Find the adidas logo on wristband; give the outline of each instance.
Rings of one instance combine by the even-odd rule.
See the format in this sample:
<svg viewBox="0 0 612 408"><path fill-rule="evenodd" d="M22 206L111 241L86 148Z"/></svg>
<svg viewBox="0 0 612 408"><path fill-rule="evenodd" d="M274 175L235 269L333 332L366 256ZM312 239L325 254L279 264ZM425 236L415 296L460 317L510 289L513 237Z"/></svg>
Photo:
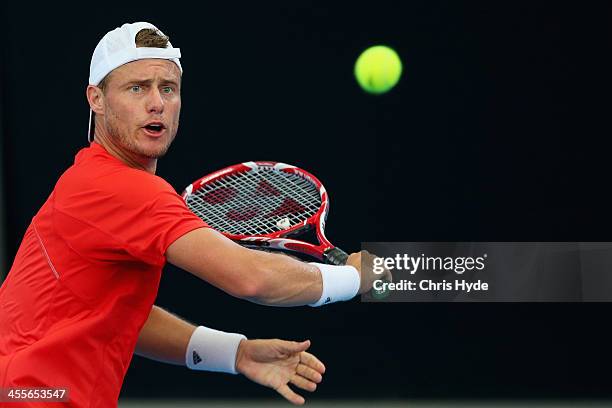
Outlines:
<svg viewBox="0 0 612 408"><path fill-rule="evenodd" d="M193 364L196 365L201 362L202 362L202 359L196 351L194 349L193 354Z"/></svg>

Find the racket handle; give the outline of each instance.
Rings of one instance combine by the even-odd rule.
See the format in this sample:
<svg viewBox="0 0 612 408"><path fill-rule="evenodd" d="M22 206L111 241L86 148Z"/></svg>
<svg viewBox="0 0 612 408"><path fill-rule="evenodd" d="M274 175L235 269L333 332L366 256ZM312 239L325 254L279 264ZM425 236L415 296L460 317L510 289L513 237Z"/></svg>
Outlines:
<svg viewBox="0 0 612 408"><path fill-rule="evenodd" d="M326 263L334 265L345 265L349 256L348 254L339 248L336 247L325 251L324 255Z"/></svg>
<svg viewBox="0 0 612 408"><path fill-rule="evenodd" d="M345 265L348 259L349 255L341 249L336 247L328 250L324 252L324 256L326 263L336 265ZM372 288L369 293L373 298L378 299L384 299L389 295L389 291L378 291ZM388 282L386 279L383 281Z"/></svg>

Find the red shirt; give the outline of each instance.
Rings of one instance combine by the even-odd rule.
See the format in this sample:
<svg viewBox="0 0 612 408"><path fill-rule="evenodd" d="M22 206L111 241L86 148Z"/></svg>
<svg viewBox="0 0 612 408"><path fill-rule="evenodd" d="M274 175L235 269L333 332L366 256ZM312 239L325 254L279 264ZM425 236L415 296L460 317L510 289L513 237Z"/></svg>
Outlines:
<svg viewBox="0 0 612 408"><path fill-rule="evenodd" d="M69 388L71 407L105 407L116 406L121 386L132 356L139 333L147 318L156 296L167 247L185 233L207 225L188 210L184 202L169 184L159 177L130 167L112 156L99 144L94 143L77 154L74 164L61 176L49 198L33 219L26 232L11 269L0 290L0 388L19 387L54 387Z"/></svg>

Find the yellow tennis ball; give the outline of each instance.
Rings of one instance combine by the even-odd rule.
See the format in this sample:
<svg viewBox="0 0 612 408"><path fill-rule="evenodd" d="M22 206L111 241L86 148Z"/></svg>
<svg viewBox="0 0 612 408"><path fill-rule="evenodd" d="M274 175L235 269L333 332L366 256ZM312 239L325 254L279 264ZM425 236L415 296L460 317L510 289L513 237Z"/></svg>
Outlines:
<svg viewBox="0 0 612 408"><path fill-rule="evenodd" d="M366 92L377 94L385 93L395 86L399 80L402 72L402 63L397 53L390 47L381 45L368 48L359 56L355 64L354 72L358 83Z"/></svg>

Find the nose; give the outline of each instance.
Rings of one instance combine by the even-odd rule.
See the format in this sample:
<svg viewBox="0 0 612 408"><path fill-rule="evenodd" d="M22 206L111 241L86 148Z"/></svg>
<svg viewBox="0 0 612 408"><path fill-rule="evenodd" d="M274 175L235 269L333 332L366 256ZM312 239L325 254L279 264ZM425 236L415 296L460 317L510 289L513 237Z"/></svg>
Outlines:
<svg viewBox="0 0 612 408"><path fill-rule="evenodd" d="M147 104L146 108L148 113L152 113L161 114L164 109L164 102L162 96L157 87L151 87L147 100Z"/></svg>

